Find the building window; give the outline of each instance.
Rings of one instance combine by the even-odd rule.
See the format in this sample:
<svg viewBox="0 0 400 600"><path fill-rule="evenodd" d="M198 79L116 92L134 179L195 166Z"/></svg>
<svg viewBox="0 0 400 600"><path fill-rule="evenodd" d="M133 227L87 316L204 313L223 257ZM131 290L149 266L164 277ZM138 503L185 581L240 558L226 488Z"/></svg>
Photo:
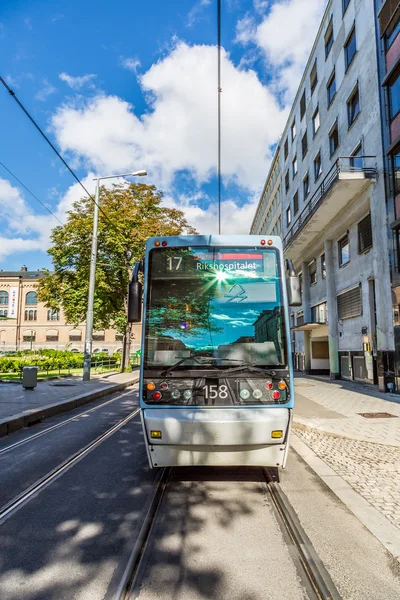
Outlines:
<svg viewBox="0 0 400 600"><path fill-rule="evenodd" d="M299 310L296 316L297 317L296 320L297 326L301 326L304 325L304 312Z"/></svg>
<svg viewBox="0 0 400 600"><path fill-rule="evenodd" d="M360 143L351 155L350 160L350 167L354 170L360 170L363 168L362 153L362 147Z"/></svg>
<svg viewBox="0 0 400 600"><path fill-rule="evenodd" d="M373 243L372 236L372 230L371 215L370 212L367 216L358 223L358 253L360 254L373 247Z"/></svg>
<svg viewBox="0 0 400 600"><path fill-rule="evenodd" d="M360 112L360 108L359 95L358 84L347 102L348 124L349 128L353 123Z"/></svg>
<svg viewBox="0 0 400 600"><path fill-rule="evenodd" d="M50 309L48 310L47 311L47 321L59 321L60 319L60 311L58 310Z"/></svg>
<svg viewBox="0 0 400 600"><path fill-rule="evenodd" d="M314 175L315 181L319 178L322 172L322 171L321 155L319 151L314 160Z"/></svg>
<svg viewBox="0 0 400 600"><path fill-rule="evenodd" d="M345 66L347 70L351 63L356 53L356 38L355 27L353 27L348 37L344 47L345 59Z"/></svg>
<svg viewBox="0 0 400 600"><path fill-rule="evenodd" d="M387 52L395 40L400 30L400 19L393 19L393 23L389 26L385 32L384 36L385 44L385 52Z"/></svg>
<svg viewBox="0 0 400 600"><path fill-rule="evenodd" d="M8 312L8 310L6 309L0 309L0 317L7 318Z"/></svg>
<svg viewBox="0 0 400 600"><path fill-rule="evenodd" d="M345 13L347 9L350 2L350 0L343 0L343 14Z"/></svg>
<svg viewBox="0 0 400 600"><path fill-rule="evenodd" d="M124 335L120 333L116 333L115 336L115 341L122 341L124 337Z"/></svg>
<svg viewBox="0 0 400 600"><path fill-rule="evenodd" d="M304 199L307 197L310 191L309 176L308 171L307 173L303 180L303 195Z"/></svg>
<svg viewBox="0 0 400 600"><path fill-rule="evenodd" d="M394 195L396 195L400 190L400 153L391 156L392 165L393 177Z"/></svg>
<svg viewBox="0 0 400 600"><path fill-rule="evenodd" d="M30 309L32 310L25 310L25 321L37 321L37 310L36 310Z"/></svg>
<svg viewBox="0 0 400 600"><path fill-rule="evenodd" d="M316 283L317 281L317 269L316 260L314 259L309 265L309 271L310 281L310 285L312 285Z"/></svg>
<svg viewBox="0 0 400 600"><path fill-rule="evenodd" d="M339 266L341 267L349 263L350 259L349 237L347 233L338 243L339 259Z"/></svg>
<svg viewBox="0 0 400 600"><path fill-rule="evenodd" d="M30 332L25 332L23 335L23 342L35 342L36 340L36 332L34 331Z"/></svg>
<svg viewBox="0 0 400 600"><path fill-rule="evenodd" d="M37 305L38 301L36 292L28 292L26 295L25 305Z"/></svg>
<svg viewBox="0 0 400 600"><path fill-rule="evenodd" d="M311 307L311 322L316 323L325 324L328 322L327 315L327 302L324 302L317 305Z"/></svg>
<svg viewBox="0 0 400 600"><path fill-rule="evenodd" d="M307 153L308 149L307 130L306 131L302 138L302 159L304 159Z"/></svg>
<svg viewBox="0 0 400 600"><path fill-rule="evenodd" d="M293 215L294 217L297 213L299 209L299 203L298 196L298 192L296 191L293 198Z"/></svg>
<svg viewBox="0 0 400 600"><path fill-rule="evenodd" d="M325 279L326 277L326 264L325 253L323 253L320 258L321 262L321 269L322 279Z"/></svg>
<svg viewBox="0 0 400 600"><path fill-rule="evenodd" d="M287 137L284 143L284 158L286 161L288 154L288 140Z"/></svg>
<svg viewBox="0 0 400 600"><path fill-rule="evenodd" d="M294 178L296 175L298 171L297 160L297 156L295 155L292 162L292 177Z"/></svg>
<svg viewBox="0 0 400 600"><path fill-rule="evenodd" d="M335 96L336 92L336 84L335 73L335 69L334 69L328 81L327 86L327 99L328 109L331 104Z"/></svg>
<svg viewBox="0 0 400 600"><path fill-rule="evenodd" d="M338 295L337 299L338 319L342 319L351 318L362 315L362 305L361 286L359 285L352 289Z"/></svg>
<svg viewBox="0 0 400 600"><path fill-rule="evenodd" d="M333 44L334 39L333 34L333 21L332 16L329 23L329 24L325 33L324 39L325 43L325 58L327 58L329 54Z"/></svg>
<svg viewBox="0 0 400 600"><path fill-rule="evenodd" d="M69 341L74 342L81 342L82 338L82 332L79 330L73 330L69 332Z"/></svg>
<svg viewBox="0 0 400 600"><path fill-rule="evenodd" d="M95 341L105 341L105 335L104 331L99 331L94 333L93 332L92 340Z"/></svg>
<svg viewBox="0 0 400 600"><path fill-rule="evenodd" d="M338 127L337 121L329 133L329 142L330 156L332 156L338 147L339 146Z"/></svg>
<svg viewBox="0 0 400 600"><path fill-rule="evenodd" d="M306 111L306 93L304 89L304 91L300 101L300 119L302 120Z"/></svg>
<svg viewBox="0 0 400 600"><path fill-rule="evenodd" d="M296 124L295 119L294 119L291 126L291 135L292 143L295 138L296 134Z"/></svg>
<svg viewBox="0 0 400 600"><path fill-rule="evenodd" d="M314 113L312 118L313 130L313 134L315 137L315 135L319 129L320 125L320 120L319 107L317 107Z"/></svg>
<svg viewBox="0 0 400 600"><path fill-rule="evenodd" d="M318 82L317 69L317 59L315 59L313 67L310 74L310 83L311 93L312 95Z"/></svg>
<svg viewBox="0 0 400 600"><path fill-rule="evenodd" d="M289 188L289 171L287 171L285 175L285 191L288 192Z"/></svg>
<svg viewBox="0 0 400 600"><path fill-rule="evenodd" d="M291 212L290 205L286 210L286 216L287 226L289 226L291 222Z"/></svg>
<svg viewBox="0 0 400 600"><path fill-rule="evenodd" d="M394 120L398 113L400 109L400 79L399 75L400 73L400 69L388 85L389 103L389 112L390 120Z"/></svg>
<svg viewBox="0 0 400 600"><path fill-rule="evenodd" d="M50 330L46 332L46 342L58 342L59 340L59 332L56 330Z"/></svg>
<svg viewBox="0 0 400 600"><path fill-rule="evenodd" d="M9 295L7 291L0 291L0 305L8 305L9 301Z"/></svg>

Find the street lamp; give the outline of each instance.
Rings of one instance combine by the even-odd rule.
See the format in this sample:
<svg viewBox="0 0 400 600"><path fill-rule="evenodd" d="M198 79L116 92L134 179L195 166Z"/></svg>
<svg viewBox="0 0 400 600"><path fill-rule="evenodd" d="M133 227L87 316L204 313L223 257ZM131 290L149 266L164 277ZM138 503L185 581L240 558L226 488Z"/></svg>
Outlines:
<svg viewBox="0 0 400 600"><path fill-rule="evenodd" d="M97 234L98 228L99 206L100 186L99 182L104 179L108 179L132 176L146 176L147 172L144 170L135 171L137 172L95 178L96 186L94 211L93 228L90 267L89 286L87 314L86 318L85 339L84 358L83 381L90 381L92 344L93 326L93 311L94 299L95 279L97 252Z"/></svg>

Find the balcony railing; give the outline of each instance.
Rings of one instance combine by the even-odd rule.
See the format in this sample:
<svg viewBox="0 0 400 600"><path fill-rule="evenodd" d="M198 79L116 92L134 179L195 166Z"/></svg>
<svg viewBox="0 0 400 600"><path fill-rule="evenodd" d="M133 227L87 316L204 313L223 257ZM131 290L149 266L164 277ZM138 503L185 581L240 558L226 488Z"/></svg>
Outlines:
<svg viewBox="0 0 400 600"><path fill-rule="evenodd" d="M349 157L339 157L325 177L293 224L290 230L284 238L283 243L284 250L294 240L301 231L304 226L316 212L324 200L328 193L340 178L341 174L359 174L361 179L375 179L377 174L376 163L372 166L364 166L365 162L375 160L377 156L353 156Z"/></svg>

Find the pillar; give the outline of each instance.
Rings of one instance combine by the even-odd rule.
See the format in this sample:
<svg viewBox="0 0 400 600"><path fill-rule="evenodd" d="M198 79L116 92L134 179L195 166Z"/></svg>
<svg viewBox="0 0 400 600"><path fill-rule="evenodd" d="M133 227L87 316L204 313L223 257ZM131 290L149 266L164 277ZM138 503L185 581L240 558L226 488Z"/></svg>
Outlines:
<svg viewBox="0 0 400 600"><path fill-rule="evenodd" d="M327 297L328 319L328 334L329 352L330 374L330 379L339 379L340 375L338 351L338 321L337 308L336 289L334 265L333 254L333 245L332 240L325 240L324 245L326 268L326 287Z"/></svg>

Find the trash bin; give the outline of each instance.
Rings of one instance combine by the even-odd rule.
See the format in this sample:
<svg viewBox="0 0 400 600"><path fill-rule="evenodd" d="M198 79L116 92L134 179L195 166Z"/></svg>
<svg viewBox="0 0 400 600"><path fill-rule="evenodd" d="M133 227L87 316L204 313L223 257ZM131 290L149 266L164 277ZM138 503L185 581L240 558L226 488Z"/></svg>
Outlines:
<svg viewBox="0 0 400 600"><path fill-rule="evenodd" d="M22 384L25 389L34 389L37 385L37 381L38 367L34 366L32 367L24 367L23 369L22 380Z"/></svg>

